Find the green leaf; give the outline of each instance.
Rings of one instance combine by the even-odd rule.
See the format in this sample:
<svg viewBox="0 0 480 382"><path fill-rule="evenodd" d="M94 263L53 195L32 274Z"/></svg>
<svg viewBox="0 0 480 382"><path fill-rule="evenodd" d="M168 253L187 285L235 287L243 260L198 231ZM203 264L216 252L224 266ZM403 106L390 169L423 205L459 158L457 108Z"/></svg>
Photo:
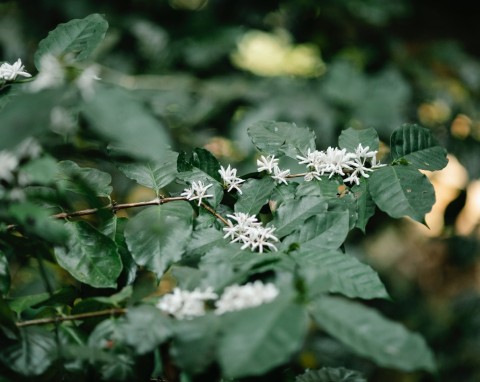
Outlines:
<svg viewBox="0 0 480 382"><path fill-rule="evenodd" d="M339 137L339 146L341 149L345 149L349 152L355 152L360 143L365 149L368 145L370 151L377 151L379 147L379 138L377 133L375 129L370 128L359 130L353 129L351 127L342 131Z"/></svg>
<svg viewBox="0 0 480 382"><path fill-rule="evenodd" d="M154 350L158 346L166 341L172 334L171 320L161 313L159 309L153 306L145 305L141 305L133 308L129 308L124 321L121 323L119 333L120 341L132 347L137 355L142 355Z"/></svg>
<svg viewBox="0 0 480 382"><path fill-rule="evenodd" d="M368 189L367 182L362 179L359 185L355 185L350 189L356 201L357 207L357 216L356 227L360 229L365 233L365 229L368 222L371 217L375 214L376 206Z"/></svg>
<svg viewBox="0 0 480 382"><path fill-rule="evenodd" d="M18 314L22 313L25 310L35 305L46 301L50 298L50 294L46 292L42 293L31 295L17 297L10 300L8 304L11 310Z"/></svg>
<svg viewBox="0 0 480 382"><path fill-rule="evenodd" d="M157 277L161 277L169 265L176 261L180 260L192 231L192 227L193 211L189 204L183 201L157 206L151 207L141 212L129 221L125 229L125 238L129 249L133 257L138 265L143 266L156 273Z"/></svg>
<svg viewBox="0 0 480 382"><path fill-rule="evenodd" d="M400 166L389 166L381 168L373 172L368 181L368 188L373 200L380 209L394 218L399 218L404 216L408 216L417 221L423 223L425 214L429 212L435 202L435 193L433 187L427 177L416 169L410 166L398 165Z"/></svg>
<svg viewBox="0 0 480 382"><path fill-rule="evenodd" d="M213 195L213 198L206 198L202 201L206 202L215 208L219 205L222 200L224 195L224 191L223 187L217 180L213 178L203 171L195 167L193 167L191 171L181 172L177 173L177 178L181 180L190 184L194 181L197 182L202 181L205 186L212 184L212 187L209 188L207 194ZM197 203L198 206L198 201L195 200L191 203Z"/></svg>
<svg viewBox="0 0 480 382"><path fill-rule="evenodd" d="M240 194L237 201L234 206L235 212L239 212L246 213L250 215L257 215L261 209L268 201L275 187L275 181L270 177L265 177L261 179L249 179L244 183L242 185L242 194Z"/></svg>
<svg viewBox="0 0 480 382"><path fill-rule="evenodd" d="M170 351L175 364L188 373L193 374L198 374L205 370L213 361L216 355L216 348L218 340L220 327L220 318L212 313L207 315L195 318L191 320L179 320L175 321L174 332L175 332Z"/></svg>
<svg viewBox="0 0 480 382"><path fill-rule="evenodd" d="M187 245L186 252L191 255L201 255L207 252L211 249L215 247L222 247L228 245L228 240L223 238L224 234L222 231L220 231L214 227L209 227L193 231L191 238Z"/></svg>
<svg viewBox="0 0 480 382"><path fill-rule="evenodd" d="M48 54L58 57L64 56L67 54L72 54L72 58L76 61L81 61L87 59L103 39L108 28L108 24L104 17L98 14L92 14L83 19L75 19L63 24L59 24L54 30L50 31L47 37L40 42L34 57L35 67L40 70L41 57Z"/></svg>
<svg viewBox="0 0 480 382"><path fill-rule="evenodd" d="M68 244L68 248L59 247L55 248L55 256L60 266L69 272L73 277L82 282L97 288L112 288L116 287L116 281L122 270L122 263L115 244L113 240L104 235L86 222L82 221L72 222L64 224L70 233L70 239Z"/></svg>
<svg viewBox="0 0 480 382"><path fill-rule="evenodd" d="M192 171L194 167L197 168L208 175L212 178L219 182L222 182L221 176L219 172L220 168L220 164L216 158L208 150L201 148L196 148L190 153L183 152L179 153L177 161L177 168L178 172L183 172Z"/></svg>
<svg viewBox="0 0 480 382"><path fill-rule="evenodd" d="M307 219L312 216L325 212L327 208L327 203L323 198L314 196L307 196L294 200L289 200L282 204L277 210L270 224L276 227L275 236L282 237L292 232L298 227Z"/></svg>
<svg viewBox="0 0 480 382"><path fill-rule="evenodd" d="M161 189L171 183L175 179L177 172L177 159L178 153L170 151L167 151L163 160L163 161L154 162L154 161L123 164L119 164L118 167L122 173L129 178L134 180L141 185L153 189L158 196Z"/></svg>
<svg viewBox="0 0 480 382"><path fill-rule="evenodd" d="M337 251L332 250L304 249L302 248L298 251L291 253L292 258L299 264L301 268L318 270L319 272L328 274L329 280L329 286L328 290L333 293L340 293L348 297L355 298L371 299L376 298L388 298L388 294L378 275L372 268L367 265L362 263L354 257Z"/></svg>
<svg viewBox="0 0 480 382"><path fill-rule="evenodd" d="M311 151L315 150L315 135L313 131L305 127L298 127L293 123L269 121L261 121L254 124L248 128L248 134L251 138L253 143L258 150L263 153L278 156L286 155L295 159L297 155L306 153L310 149Z"/></svg>
<svg viewBox="0 0 480 382"><path fill-rule="evenodd" d="M296 193L297 198L303 196L317 196L325 198L337 198L338 188L340 186L340 182L336 179L329 179L325 176L326 177L322 177L322 180L316 181L304 182L300 184L297 188Z"/></svg>
<svg viewBox="0 0 480 382"><path fill-rule="evenodd" d="M435 367L433 355L420 335L409 332L402 325L388 320L375 311L359 304L339 298L325 296L313 303L311 311L316 322L331 335L344 343L358 354L372 360L382 367L395 368L406 371L411 371L419 369L434 371Z"/></svg>
<svg viewBox="0 0 480 382"><path fill-rule="evenodd" d="M94 168L82 167L78 166L75 162L67 160L58 163L59 171L57 175L57 184L59 188L72 192L84 195L87 195L93 192L96 195L102 197L109 197L113 190L110 184L112 179L110 174L106 173Z"/></svg>
<svg viewBox="0 0 480 382"><path fill-rule="evenodd" d="M9 338L17 339L19 335L19 329L16 325L16 316L7 303L4 298L0 294L0 334Z"/></svg>
<svg viewBox="0 0 480 382"><path fill-rule="evenodd" d="M19 172L19 176L21 176L30 183L32 183L44 185L52 183L56 177L58 171L57 162L56 160L49 156L43 156L43 157L30 161L26 165L22 166Z"/></svg>
<svg viewBox="0 0 480 382"><path fill-rule="evenodd" d="M299 243L302 248L314 248L336 249L340 247L344 242L349 231L349 211L325 211L309 218L301 225L299 229L287 237L283 243L286 248L293 243Z"/></svg>
<svg viewBox="0 0 480 382"><path fill-rule="evenodd" d="M403 126L392 133L390 142L391 146L391 154L394 160L404 158L416 168L426 170L433 171L442 169L447 165L448 161L446 157L447 153L445 149L437 145L434 141L430 131L416 124L404 124Z"/></svg>
<svg viewBox="0 0 480 382"><path fill-rule="evenodd" d="M171 141L162 123L153 116L138 100L122 89L97 86L94 96L84 104L83 113L93 129L111 142L111 146L116 153L128 155L138 158L163 161L170 151L166 150Z"/></svg>
<svg viewBox="0 0 480 382"><path fill-rule="evenodd" d="M325 367L319 370L308 370L303 374L296 377L295 382L367 382L367 380L358 372L346 369L342 367L338 368L329 367Z"/></svg>
<svg viewBox="0 0 480 382"><path fill-rule="evenodd" d="M10 288L10 274L8 260L4 252L0 250L0 295L8 293L8 292Z"/></svg>
<svg viewBox="0 0 480 382"><path fill-rule="evenodd" d="M277 185L270 196L269 203L270 208L273 212L285 201L294 199L296 191L299 185L295 182L289 182L287 185L283 184Z"/></svg>
<svg viewBox="0 0 480 382"><path fill-rule="evenodd" d="M220 340L218 351L218 360L225 375L232 378L237 378L248 376L260 375L286 362L301 346L307 331L308 323L307 317L303 308L287 299L278 297L273 302L249 309L228 313L222 317L222 326L224 333Z"/></svg>
<svg viewBox="0 0 480 382"><path fill-rule="evenodd" d="M20 329L20 338L18 342L8 347L2 347L0 354L0 360L11 369L21 375L29 377L41 375L51 366L55 359L57 354L54 334L40 327L29 327Z"/></svg>

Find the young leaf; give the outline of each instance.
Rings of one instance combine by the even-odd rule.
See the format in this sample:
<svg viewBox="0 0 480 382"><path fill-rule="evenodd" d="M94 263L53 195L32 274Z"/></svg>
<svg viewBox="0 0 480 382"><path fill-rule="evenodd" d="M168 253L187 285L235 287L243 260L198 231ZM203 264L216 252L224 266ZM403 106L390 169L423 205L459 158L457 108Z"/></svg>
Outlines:
<svg viewBox="0 0 480 382"><path fill-rule="evenodd" d="M368 145L370 151L374 151L378 150L379 144L379 138L377 133L375 129L370 128L359 130L353 129L351 127L342 131L339 138L339 146L341 149L345 149L349 152L355 152L360 143L365 149Z"/></svg>
<svg viewBox="0 0 480 382"><path fill-rule="evenodd" d="M87 59L103 39L108 28L108 22L100 14L92 14L83 19L75 19L63 24L59 24L55 29L50 32L47 37L40 42L34 57L34 62L37 69L40 69L41 58L45 55L49 54L58 57L68 54L72 54L72 58L76 61L81 61Z"/></svg>
<svg viewBox="0 0 480 382"><path fill-rule="evenodd" d="M224 333L220 340L218 351L218 360L225 375L232 378L237 378L248 376L260 375L285 362L299 349L302 344L307 331L307 317L303 308L287 299L280 297L270 303L253 308L225 314L222 318L222 325Z"/></svg>
<svg viewBox="0 0 480 382"><path fill-rule="evenodd" d="M55 248L55 255L59 265L69 272L73 277L82 282L97 288L112 288L116 287L116 281L122 270L122 263L115 244L113 240L105 236L86 222L82 221L65 223L65 225L70 233L70 237L67 248L61 247Z"/></svg>
<svg viewBox="0 0 480 382"><path fill-rule="evenodd" d="M305 127L298 127L293 123L269 121L262 121L254 124L248 128L248 134L251 138L253 143L258 150L263 153L278 156L286 155L295 159L297 155L306 153L308 149L315 150L315 135L313 131Z"/></svg>
<svg viewBox="0 0 480 382"><path fill-rule="evenodd" d="M8 293L8 292L10 288L10 273L8 264L8 260L4 252L0 250L0 295Z"/></svg>
<svg viewBox="0 0 480 382"><path fill-rule="evenodd" d="M374 215L376 207L375 203L372 198L369 191L367 186L367 182L362 180L359 185L355 185L350 189L356 201L357 209L357 216L356 227L360 229L365 233L366 224L367 224L370 218Z"/></svg>
<svg viewBox="0 0 480 382"><path fill-rule="evenodd" d="M435 193L433 187L427 177L411 166L399 165L383 167L377 170L372 173L368 181L368 188L373 200L380 209L394 218L399 218L404 216L408 216L419 222L424 223L425 214L430 211L435 201Z"/></svg>
<svg viewBox="0 0 480 382"><path fill-rule="evenodd" d="M435 143L429 130L415 124L404 124L403 126L392 133L390 142L391 146L391 154L394 160L404 158L416 168L426 170L433 171L442 169L447 165L448 161L446 157L446 150Z"/></svg>
<svg viewBox="0 0 480 382"><path fill-rule="evenodd" d="M341 367L339 368L325 367L319 370L308 370L303 374L296 377L295 382L367 382L367 380L358 372Z"/></svg>
<svg viewBox="0 0 480 382"><path fill-rule="evenodd" d="M325 296L315 301L311 308L311 312L317 324L360 355L372 360L381 366L391 368L395 368L406 371L411 371L419 369L434 371L435 367L433 355L420 335L409 332L401 325L388 320L375 311L357 303L334 297Z"/></svg>
<svg viewBox="0 0 480 382"><path fill-rule="evenodd" d="M146 209L135 216L127 223L125 230L125 238L129 249L133 257L138 265L143 266L152 271L160 278L169 265L176 261L180 260L192 230L192 218L193 212L191 206L186 202L175 202Z"/></svg>
<svg viewBox="0 0 480 382"><path fill-rule="evenodd" d="M242 193L239 197L234 207L235 212L239 212L246 213L250 215L256 215L267 202L275 187L275 181L270 177L265 177L261 179L249 179L244 183L242 185Z"/></svg>

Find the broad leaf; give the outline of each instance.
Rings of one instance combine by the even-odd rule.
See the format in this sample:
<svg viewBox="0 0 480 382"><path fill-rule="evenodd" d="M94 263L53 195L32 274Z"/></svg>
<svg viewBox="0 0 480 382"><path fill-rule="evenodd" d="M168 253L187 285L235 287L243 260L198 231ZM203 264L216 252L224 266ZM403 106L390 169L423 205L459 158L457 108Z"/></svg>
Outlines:
<svg viewBox="0 0 480 382"><path fill-rule="evenodd" d="M383 167L373 172L370 177L368 183L368 189L374 201L379 208L394 218L399 218L404 216L408 216L419 222L424 223L425 214L429 212L435 202L435 193L433 187L427 177L411 166L399 165Z"/></svg>
<svg viewBox="0 0 480 382"><path fill-rule="evenodd" d="M296 191L299 185L295 182L289 182L287 185L283 184L277 185L274 189L270 197L269 204L270 209L274 212L279 206L279 205L288 200L291 200L295 198Z"/></svg>
<svg viewBox="0 0 480 382"><path fill-rule="evenodd" d="M300 306L293 303L288 299L279 297L272 302L261 306L225 314L222 318L222 325L224 333L220 340L218 351L218 360L225 375L232 378L237 378L247 376L260 375L285 362L299 349L302 344L307 331L307 319L304 309Z"/></svg>
<svg viewBox="0 0 480 382"><path fill-rule="evenodd" d="M341 184L338 180L334 179L329 179L325 176L326 177L322 177L322 180L306 182L301 183L297 188L296 193L296 197L307 196L318 196L326 198L337 198L338 189Z"/></svg>
<svg viewBox="0 0 480 382"><path fill-rule="evenodd" d="M121 172L129 178L146 187L153 189L158 196L161 189L169 184L174 180L177 173L177 159L178 153L167 151L163 160L158 162L151 161L147 162L142 162L123 164L119 164L118 166Z"/></svg>
<svg viewBox="0 0 480 382"><path fill-rule="evenodd" d="M10 273L9 269L8 260L4 252L0 250L0 295L8 293L8 292L10 288Z"/></svg>
<svg viewBox="0 0 480 382"><path fill-rule="evenodd" d="M360 143L364 148L369 147L369 151L377 151L379 146L379 138L377 133L375 129L370 128L359 130L349 128L342 131L339 137L339 146L341 149L345 149L349 152L355 152Z"/></svg>
<svg viewBox="0 0 480 382"><path fill-rule="evenodd" d="M328 290L333 293L340 293L348 297L355 298L371 299L376 298L388 298L388 294L378 275L372 268L367 265L362 263L354 257L334 250L324 250L306 249L301 248L300 250L291 254L294 260L299 264L301 268L318 270L320 278L322 273L328 274Z"/></svg>
<svg viewBox="0 0 480 382"><path fill-rule="evenodd" d="M214 227L210 227L197 230L192 232L191 240L187 243L186 252L190 255L201 255L207 252L211 249L215 247L222 247L228 245L228 240L223 238L224 234L222 231L220 231Z"/></svg>
<svg viewBox="0 0 480 382"><path fill-rule="evenodd" d="M71 58L77 61L81 61L87 59L103 39L108 28L108 24L104 17L98 14L92 14L83 19L75 19L63 24L59 24L55 29L50 32L47 37L40 42L34 57L35 67L40 70L41 58L45 55L52 55L58 57L64 56L71 53Z"/></svg>
<svg viewBox="0 0 480 382"><path fill-rule="evenodd" d="M138 158L162 161L168 153L167 148L170 142L164 126L135 98L122 89L97 86L95 93L84 105L83 113L92 127L97 133L111 141L111 145L116 153L128 155Z"/></svg>
<svg viewBox="0 0 480 382"><path fill-rule="evenodd" d="M50 294L46 292L42 293L36 294L31 295L21 296L11 299L8 303L11 310L18 314L22 313L25 310L35 305L46 301L50 299Z"/></svg>
<svg viewBox="0 0 480 382"><path fill-rule="evenodd" d="M133 257L138 265L143 266L152 271L160 278L170 264L181 259L185 247L191 234L192 228L193 210L187 202L180 201L152 207L146 209L135 216L127 223L125 230L125 238L129 249Z"/></svg>
<svg viewBox="0 0 480 382"><path fill-rule="evenodd" d="M82 167L78 166L75 162L67 160L58 163L59 171L57 178L57 184L59 188L75 193L87 195L93 192L96 195L102 197L108 197L112 193L111 180L112 180L111 175L94 168Z"/></svg>
<svg viewBox="0 0 480 382"><path fill-rule="evenodd" d="M97 288L101 288L116 287L116 281L122 270L122 263L115 244L113 240L104 235L89 224L83 221L66 223L66 227L70 233L70 239L67 248L59 247L55 248L55 255L59 265L68 271L73 277L82 282Z"/></svg>
<svg viewBox="0 0 480 382"><path fill-rule="evenodd" d="M326 330L329 334L338 339L358 354L372 360L381 366L409 371L420 369L435 371L435 365L433 356L422 337L406 330L402 325L388 320L375 311L362 305L339 298L323 296L312 305L311 310L313 317L319 326Z"/></svg>
<svg viewBox="0 0 480 382"><path fill-rule="evenodd" d="M274 216L273 220L269 224L276 227L275 236L282 237L290 233L296 229L307 219L312 216L325 212L327 208L327 203L322 197L306 196L299 199L286 201L279 207Z"/></svg>
<svg viewBox="0 0 480 382"><path fill-rule="evenodd" d="M197 168L219 182L221 182L221 176L219 172L220 168L220 164L216 158L207 150L202 148L195 148L192 152L188 153L184 152L179 153L177 161L177 168L178 172L183 172L192 171L194 167Z"/></svg>
<svg viewBox="0 0 480 382"><path fill-rule="evenodd" d="M20 330L20 338L18 342L13 345L7 347L3 347L0 351L0 360L8 367L21 375L29 377L37 376L45 372L53 363L57 355L56 343L54 333L48 331L40 327L28 327Z"/></svg>
<svg viewBox="0 0 480 382"><path fill-rule="evenodd" d="M26 165L22 166L19 172L19 176L20 176L31 184L44 185L52 183L55 179L56 175L58 171L57 164L56 160L49 156L43 156L43 157L30 161Z"/></svg>
<svg viewBox="0 0 480 382"><path fill-rule="evenodd" d="M358 372L351 370L346 369L342 367L338 368L329 367L325 367L319 370L308 370L303 374L296 377L295 382L367 382L367 380Z"/></svg>
<svg viewBox="0 0 480 382"><path fill-rule="evenodd" d="M439 170L443 168L447 165L448 161L446 157L446 150L435 143L429 130L415 124L404 124L402 127L394 131L391 136L391 154L394 160L404 158L416 168L430 171Z"/></svg>
<svg viewBox="0 0 480 382"><path fill-rule="evenodd" d="M262 121L254 124L248 128L248 134L251 138L253 143L258 150L263 153L277 156L286 155L295 159L297 155L306 153L310 149L311 151L315 150L315 135L313 131L305 127L298 127L293 123L269 121Z"/></svg>
<svg viewBox="0 0 480 382"><path fill-rule="evenodd" d="M239 197L234 207L235 212L239 212L246 213L250 215L257 215L261 209L268 201L271 194L275 187L275 181L270 177L265 177L261 179L249 179L244 183L242 185L242 193Z"/></svg>
<svg viewBox="0 0 480 382"><path fill-rule="evenodd" d="M360 229L365 233L365 229L368 222L370 218L374 215L376 208L375 202L373 200L368 189L367 182L362 180L359 185L354 185L351 190L356 201L357 209L357 216L356 227Z"/></svg>

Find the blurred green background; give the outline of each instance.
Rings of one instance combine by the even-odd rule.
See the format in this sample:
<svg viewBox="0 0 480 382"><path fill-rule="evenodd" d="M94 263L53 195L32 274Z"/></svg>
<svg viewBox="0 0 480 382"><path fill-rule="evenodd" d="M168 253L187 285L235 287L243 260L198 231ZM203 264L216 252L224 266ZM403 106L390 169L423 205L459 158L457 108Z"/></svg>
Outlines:
<svg viewBox="0 0 480 382"><path fill-rule="evenodd" d="M0 2L0 59L11 62L20 57L33 75L33 55L41 39L58 24L93 13L103 13L110 24L106 39L95 57L103 81L119 85L133 91L168 128L178 149L207 148L223 162L238 166L240 174L254 170L252 157L255 153L246 132L248 125L260 120L286 121L308 126L316 132L320 149L335 145L340 130L349 127L375 127L380 134L386 156L390 133L404 122L415 122L429 128L450 154L450 166L430 178L437 191L437 202L427 221L429 229L407 220L394 222L384 215L376 216L367 227L367 236L357 231L349 239L346 251L373 265L387 285L394 301L371 303L388 316L423 334L437 355L439 376L382 369L347 352L342 345L326 336L309 337L306 351L297 357L301 367L344 366L363 371L370 381L480 381L480 180L480 41L475 32L478 27L478 6L473 2L462 0L453 3L444 1L328 0L241 1L211 0L103 0L47 0L37 1L17 0ZM117 197L122 201L146 199L145 190L118 182Z"/></svg>

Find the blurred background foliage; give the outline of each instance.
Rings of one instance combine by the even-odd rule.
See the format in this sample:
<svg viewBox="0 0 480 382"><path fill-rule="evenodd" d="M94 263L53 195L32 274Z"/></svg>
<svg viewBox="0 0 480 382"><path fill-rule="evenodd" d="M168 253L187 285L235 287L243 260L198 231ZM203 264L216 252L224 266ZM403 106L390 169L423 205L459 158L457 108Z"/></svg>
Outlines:
<svg viewBox="0 0 480 382"><path fill-rule="evenodd" d="M308 338L308 350L297 356L301 367L344 366L363 371L371 381L480 381L480 264L479 260L480 182L480 41L473 32L477 29L478 15L476 3L460 0L453 5L447 1L323 0L244 1L206 0L96 0L35 1L19 0L0 2L0 58L11 63L20 56L28 69L33 73L33 55L41 39L58 24L93 13L103 13L111 25L105 41L95 55L102 81L119 85L134 93L169 130L176 150L204 147L211 151L223 162L237 165L240 174L253 170L253 148L246 134L247 127L258 120L287 121L309 126L317 133L319 149L335 144L338 133L345 128L375 127L383 141L384 155L388 153L388 136L403 122L415 122L429 128L450 153L450 166L431 178L437 192L437 203L427 219L430 229L409 221L393 222L382 214L369 223L367 237L359 232L350 237L348 251L373 264L387 284L394 301L372 303L390 317L423 334L434 350L440 367L439 376L381 369L346 352L342 345L326 336ZM12 273L13 293L23 295L43 288L24 265ZM115 181L115 197L122 201L145 200L144 190L121 179ZM102 166L102 158L89 157L94 166ZM70 149L82 153L80 144Z"/></svg>

